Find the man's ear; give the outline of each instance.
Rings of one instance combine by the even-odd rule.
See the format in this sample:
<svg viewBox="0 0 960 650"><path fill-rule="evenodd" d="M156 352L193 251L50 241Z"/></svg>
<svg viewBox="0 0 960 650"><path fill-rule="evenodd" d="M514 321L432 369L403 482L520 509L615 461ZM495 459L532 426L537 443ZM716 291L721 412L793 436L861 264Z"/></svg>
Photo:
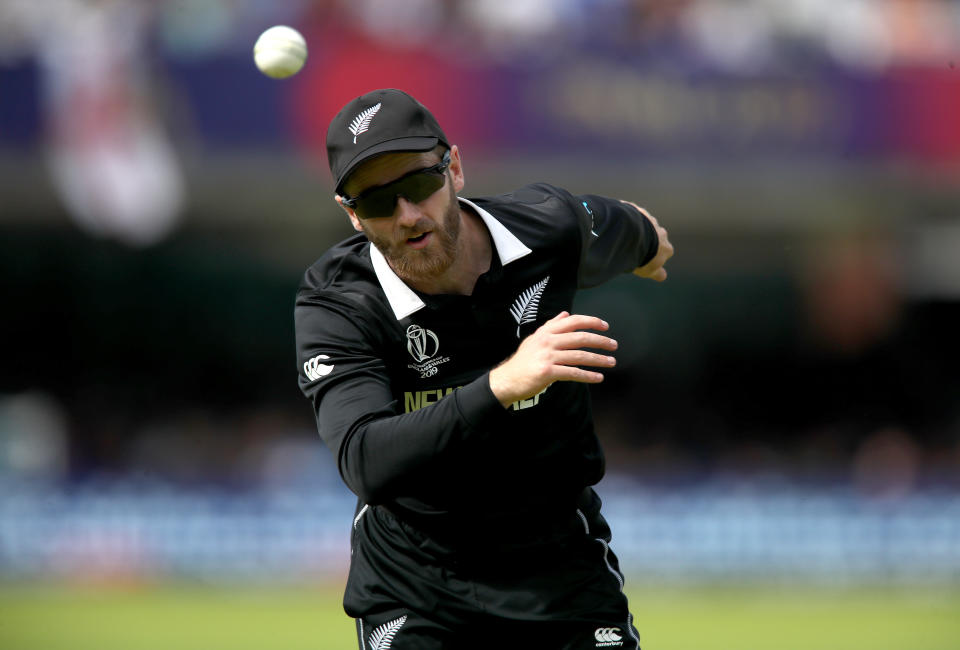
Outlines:
<svg viewBox="0 0 960 650"><path fill-rule="evenodd" d="M343 198L339 195L335 195L335 200L347 214L355 230L359 232L364 231L358 217L353 209L343 205Z"/></svg>
<svg viewBox="0 0 960 650"><path fill-rule="evenodd" d="M448 169L450 173L455 192L459 192L463 189L465 182L462 164L459 149L457 145L452 145L450 151L451 157L451 161Z"/></svg>

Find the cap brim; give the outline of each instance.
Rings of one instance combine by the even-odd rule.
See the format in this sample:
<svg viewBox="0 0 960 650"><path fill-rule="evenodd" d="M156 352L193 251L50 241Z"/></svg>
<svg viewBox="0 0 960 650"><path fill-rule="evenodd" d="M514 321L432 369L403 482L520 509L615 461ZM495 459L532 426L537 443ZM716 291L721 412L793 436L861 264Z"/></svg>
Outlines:
<svg viewBox="0 0 960 650"><path fill-rule="evenodd" d="M440 138L433 136L418 136L399 138L379 143L357 154L348 164L336 180L336 192L340 192L342 185L349 175L362 163L373 157L384 153L397 152L419 152L430 151L440 143Z"/></svg>

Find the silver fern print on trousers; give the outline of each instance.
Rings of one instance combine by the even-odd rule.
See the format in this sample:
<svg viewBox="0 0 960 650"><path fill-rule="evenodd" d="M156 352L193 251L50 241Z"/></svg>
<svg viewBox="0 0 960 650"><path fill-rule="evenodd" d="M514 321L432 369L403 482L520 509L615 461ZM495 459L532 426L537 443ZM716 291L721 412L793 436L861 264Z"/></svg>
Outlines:
<svg viewBox="0 0 960 650"><path fill-rule="evenodd" d="M407 619L406 615L399 618L381 625L373 630L368 641L369 650L390 650L394 637Z"/></svg>
<svg viewBox="0 0 960 650"><path fill-rule="evenodd" d="M532 322L536 319L540 300L543 292L551 276L547 276L542 280L525 291L519 296L510 309L511 313L518 325L517 330L518 339L520 335L520 326L526 323Z"/></svg>
<svg viewBox="0 0 960 650"><path fill-rule="evenodd" d="M382 102L360 112L353 120L348 127L350 131L354 136L353 143L357 144L357 136L367 131L373 118L382 106Z"/></svg>

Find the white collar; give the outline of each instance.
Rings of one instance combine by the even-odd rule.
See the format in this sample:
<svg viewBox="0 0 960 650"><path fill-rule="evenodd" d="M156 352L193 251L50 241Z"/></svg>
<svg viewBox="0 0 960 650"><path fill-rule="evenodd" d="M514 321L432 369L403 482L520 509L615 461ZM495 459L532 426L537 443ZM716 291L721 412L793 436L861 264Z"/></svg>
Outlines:
<svg viewBox="0 0 960 650"><path fill-rule="evenodd" d="M417 294L396 275L381 252L370 242L370 253L372 264L382 288L398 320L402 319L424 307L424 303ZM485 210L467 199L458 197L459 201L468 205L481 217L490 234L502 265L504 266L532 252L529 248L525 245L503 225Z"/></svg>

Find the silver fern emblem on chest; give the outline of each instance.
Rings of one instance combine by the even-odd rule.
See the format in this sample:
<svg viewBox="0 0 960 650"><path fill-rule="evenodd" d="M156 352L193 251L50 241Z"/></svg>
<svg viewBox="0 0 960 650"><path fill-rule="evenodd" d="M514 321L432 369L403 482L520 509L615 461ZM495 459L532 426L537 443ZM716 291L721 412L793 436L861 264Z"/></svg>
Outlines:
<svg viewBox="0 0 960 650"><path fill-rule="evenodd" d="M353 143L356 144L357 140L357 136L367 131L373 118L381 108L382 102L360 112L353 120L348 127L350 131L354 136Z"/></svg>
<svg viewBox="0 0 960 650"><path fill-rule="evenodd" d="M547 276L542 280L525 291L518 297L510 308L510 312L514 318L518 325L517 330L518 339L520 335L520 326L527 323L535 321L538 311L540 301L542 294L551 276Z"/></svg>
<svg viewBox="0 0 960 650"><path fill-rule="evenodd" d="M369 650L388 650L392 647L392 642L395 636L407 619L406 615L384 624L374 629L368 640Z"/></svg>

